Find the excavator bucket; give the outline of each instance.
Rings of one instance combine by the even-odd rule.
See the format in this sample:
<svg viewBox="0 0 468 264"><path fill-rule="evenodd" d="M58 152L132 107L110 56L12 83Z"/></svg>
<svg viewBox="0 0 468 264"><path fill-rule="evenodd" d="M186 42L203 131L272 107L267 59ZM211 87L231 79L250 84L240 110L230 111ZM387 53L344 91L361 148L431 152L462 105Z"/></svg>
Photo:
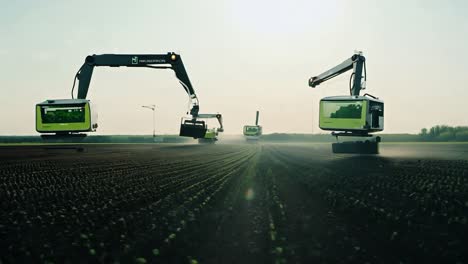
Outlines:
<svg viewBox="0 0 468 264"><path fill-rule="evenodd" d="M197 138L204 138L204 137L206 133L207 129L206 125L204 121L190 120L184 120L181 125L179 134L180 136Z"/></svg>

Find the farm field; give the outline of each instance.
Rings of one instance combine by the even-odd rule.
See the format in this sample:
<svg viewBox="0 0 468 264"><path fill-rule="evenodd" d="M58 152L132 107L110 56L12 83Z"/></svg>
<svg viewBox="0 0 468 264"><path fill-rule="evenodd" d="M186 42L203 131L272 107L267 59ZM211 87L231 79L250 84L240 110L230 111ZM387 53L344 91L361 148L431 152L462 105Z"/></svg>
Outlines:
<svg viewBox="0 0 468 264"><path fill-rule="evenodd" d="M468 263L468 144L423 144L389 143L381 144L381 155L371 156L332 154L330 144L260 144L172 145L83 145L80 152L66 146L0 146L0 263L281 263Z"/></svg>

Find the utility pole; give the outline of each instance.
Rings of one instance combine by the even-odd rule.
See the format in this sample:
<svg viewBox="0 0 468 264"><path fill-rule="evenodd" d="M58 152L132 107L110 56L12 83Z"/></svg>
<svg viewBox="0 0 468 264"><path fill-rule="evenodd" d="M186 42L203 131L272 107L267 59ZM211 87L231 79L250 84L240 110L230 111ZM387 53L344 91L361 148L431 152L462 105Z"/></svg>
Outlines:
<svg viewBox="0 0 468 264"><path fill-rule="evenodd" d="M154 140L156 135L155 134L155 111L156 107L153 103L153 105L143 106L141 107L149 109L153 111L153 142Z"/></svg>

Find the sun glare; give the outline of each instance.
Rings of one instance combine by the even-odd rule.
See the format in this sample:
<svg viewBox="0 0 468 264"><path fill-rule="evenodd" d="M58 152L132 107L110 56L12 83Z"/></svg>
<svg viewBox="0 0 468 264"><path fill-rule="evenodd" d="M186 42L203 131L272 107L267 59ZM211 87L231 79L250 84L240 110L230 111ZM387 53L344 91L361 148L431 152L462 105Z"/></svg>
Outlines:
<svg viewBox="0 0 468 264"><path fill-rule="evenodd" d="M257 33L262 33L266 34L273 33L298 33L306 31L312 27L316 27L328 21L337 15L337 1L306 1L302 0L290 1L272 1L262 0L256 1L241 0L237 1L233 1L229 11L232 17L232 22L243 31L253 31Z"/></svg>

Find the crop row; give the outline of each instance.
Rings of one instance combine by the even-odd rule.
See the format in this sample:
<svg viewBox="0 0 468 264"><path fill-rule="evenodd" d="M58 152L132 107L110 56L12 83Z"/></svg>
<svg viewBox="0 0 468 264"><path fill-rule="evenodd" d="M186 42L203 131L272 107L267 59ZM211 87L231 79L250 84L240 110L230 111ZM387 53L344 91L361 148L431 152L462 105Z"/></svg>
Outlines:
<svg viewBox="0 0 468 264"><path fill-rule="evenodd" d="M175 153L160 155L151 152L138 155L119 155L115 153L102 157L85 153L79 159L63 157L59 160L52 159L45 161L40 160L29 162L11 162L4 164L0 174L0 191L2 210L0 232L5 238L0 242L2 247L6 249L5 259L19 256L26 260L65 260L69 258L87 256L91 259L114 259L131 251L137 234L148 232L152 229L158 229L151 234L158 233L162 236L173 233L174 223L168 217L180 203L187 209L192 201L195 205L202 199L210 200L211 193L221 186L231 171L240 167L249 154L245 149L240 148L235 151L218 151L214 154L208 151L204 159L197 155L192 156ZM158 219L152 222L153 217Z"/></svg>
<svg viewBox="0 0 468 264"><path fill-rule="evenodd" d="M276 149L277 156L301 172L296 174L291 171L290 177L296 177L311 191L320 193L332 208L332 213L337 214L353 226L354 234L364 234L396 253L390 256L395 261L410 262L423 259L428 260L433 259L459 261L466 257L463 246L468 243L466 236L462 235L468 231L468 161L463 160L397 159L387 159L383 157L355 156L340 156L332 158L326 157L316 160L304 155L299 155L299 149ZM371 258L366 261L377 261Z"/></svg>

